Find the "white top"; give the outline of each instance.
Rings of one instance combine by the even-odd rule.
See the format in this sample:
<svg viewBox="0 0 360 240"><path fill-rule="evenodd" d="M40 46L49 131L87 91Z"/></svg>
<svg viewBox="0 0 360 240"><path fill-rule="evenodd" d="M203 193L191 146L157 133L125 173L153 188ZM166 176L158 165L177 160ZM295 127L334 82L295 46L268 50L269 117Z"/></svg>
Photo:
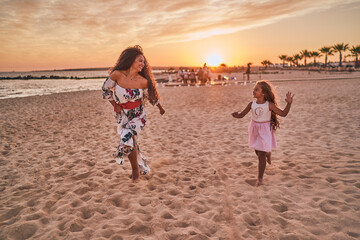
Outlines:
<svg viewBox="0 0 360 240"><path fill-rule="evenodd" d="M255 99L252 103L251 107L252 113L252 120L256 122L269 122L271 119L271 112L269 109L269 103L267 100L265 103L261 104L256 103L256 101Z"/></svg>
<svg viewBox="0 0 360 240"><path fill-rule="evenodd" d="M178 79L179 77L180 79L183 74L183 71L180 69L179 68L177 75Z"/></svg>

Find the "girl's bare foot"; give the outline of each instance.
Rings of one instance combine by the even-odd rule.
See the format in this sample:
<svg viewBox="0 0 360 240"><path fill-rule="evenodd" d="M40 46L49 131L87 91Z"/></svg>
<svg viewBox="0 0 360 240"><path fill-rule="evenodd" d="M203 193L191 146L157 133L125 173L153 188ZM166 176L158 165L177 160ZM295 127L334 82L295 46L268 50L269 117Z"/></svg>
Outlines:
<svg viewBox="0 0 360 240"><path fill-rule="evenodd" d="M266 155L266 160L269 165L271 165L271 152L268 152Z"/></svg>
<svg viewBox="0 0 360 240"><path fill-rule="evenodd" d="M262 179L258 179L255 186L258 187L262 185L263 185L263 180Z"/></svg>

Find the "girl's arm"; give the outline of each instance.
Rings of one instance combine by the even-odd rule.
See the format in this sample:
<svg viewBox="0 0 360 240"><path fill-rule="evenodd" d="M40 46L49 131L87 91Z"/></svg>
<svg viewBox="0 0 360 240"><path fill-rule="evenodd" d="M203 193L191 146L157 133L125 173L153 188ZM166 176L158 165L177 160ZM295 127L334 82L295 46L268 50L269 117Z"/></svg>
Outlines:
<svg viewBox="0 0 360 240"><path fill-rule="evenodd" d="M251 109L252 102L251 101L241 113L236 112L232 113L232 116L236 118L243 118Z"/></svg>
<svg viewBox="0 0 360 240"><path fill-rule="evenodd" d="M269 106L269 110L273 111L274 112L278 115L282 117L286 117L290 110L291 105L293 100L294 94L292 96L291 92L288 92L286 95L285 102L286 100L287 104L284 110L279 109L274 103L270 103Z"/></svg>

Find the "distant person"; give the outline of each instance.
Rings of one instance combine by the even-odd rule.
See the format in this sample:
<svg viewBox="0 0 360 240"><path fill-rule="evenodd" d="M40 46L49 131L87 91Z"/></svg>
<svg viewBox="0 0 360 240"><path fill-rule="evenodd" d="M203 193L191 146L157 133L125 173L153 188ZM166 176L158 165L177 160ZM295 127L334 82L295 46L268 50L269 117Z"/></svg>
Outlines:
<svg viewBox="0 0 360 240"><path fill-rule="evenodd" d="M205 62L204 65L202 69L202 82L205 83L209 80L209 70Z"/></svg>
<svg viewBox="0 0 360 240"><path fill-rule="evenodd" d="M251 63L249 63L248 62L247 67L245 74L247 75L247 81L250 81L251 67Z"/></svg>
<svg viewBox="0 0 360 240"><path fill-rule="evenodd" d="M194 69L191 69L190 74L189 72L189 77L190 83L194 84L195 82L196 84L196 75Z"/></svg>
<svg viewBox="0 0 360 240"><path fill-rule="evenodd" d="M186 84L188 83L189 78L189 74L188 69L185 69L183 73L183 83Z"/></svg>
<svg viewBox="0 0 360 240"><path fill-rule="evenodd" d="M279 109L277 103L272 85L266 81L258 81L253 90L253 95L256 100L249 103L241 113L237 112L232 113L232 116L236 118L242 118L251 110L253 116L248 128L249 134L249 147L254 149L259 161L258 168L258 178L255 186L259 186L263 184L263 177L266 167L266 163L271 164L271 151L277 147L274 131L278 128L280 124L278 120L277 115L284 117L286 117L289 112L294 96L289 91L286 95L286 100L287 104L284 110Z"/></svg>
<svg viewBox="0 0 360 240"><path fill-rule="evenodd" d="M183 81L183 73L182 68L179 68L178 72L177 73L177 81Z"/></svg>
<svg viewBox="0 0 360 240"><path fill-rule="evenodd" d="M130 161L132 169L132 179L134 183L139 179L140 175L148 173L150 169L140 151L137 138L146 124L146 115L144 107L145 98L153 105L158 107L162 116L165 112L159 101L160 97L156 87L156 83L152 74L151 69L146 59L140 46L136 46L127 48L123 51L114 67L110 69L109 77L105 81L102 87L103 93L103 98L109 100L113 107L116 114L118 126L117 131L120 136L120 142L114 155L118 164L123 164L123 157L127 156ZM116 100L112 96L114 95Z"/></svg>
<svg viewBox="0 0 360 240"><path fill-rule="evenodd" d="M197 77L198 81L202 82L203 76L203 72L201 66L197 71Z"/></svg>
<svg viewBox="0 0 360 240"><path fill-rule="evenodd" d="M211 81L212 77L212 72L210 68L208 68L208 81Z"/></svg>

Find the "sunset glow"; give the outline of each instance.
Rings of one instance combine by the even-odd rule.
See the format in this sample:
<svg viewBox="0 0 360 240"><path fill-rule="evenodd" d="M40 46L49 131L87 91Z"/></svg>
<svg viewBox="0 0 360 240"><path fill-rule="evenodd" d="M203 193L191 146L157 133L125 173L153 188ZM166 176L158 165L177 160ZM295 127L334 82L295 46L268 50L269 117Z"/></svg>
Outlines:
<svg viewBox="0 0 360 240"><path fill-rule="evenodd" d="M360 0L283 1L279 0L259 1L238 0L202 2L181 0L176 2L155 0L125 1L112 0L102 1L51 1L33 0L31 1L2 1L0 28L0 71L101 67L112 66L124 48L138 44L142 46L149 62L154 66L201 66L206 61L211 65L225 64L229 66L244 65L249 61L259 66L262 60L267 59L275 63L281 62L277 57L282 54L293 55L304 49L315 51L322 47L344 42L351 46L360 44L360 31L357 25L360 20ZM329 56L329 61L336 61L339 55Z"/></svg>
<svg viewBox="0 0 360 240"><path fill-rule="evenodd" d="M219 55L215 54L212 54L208 56L206 60L207 65L210 66L219 66L222 62L223 61L221 57Z"/></svg>

